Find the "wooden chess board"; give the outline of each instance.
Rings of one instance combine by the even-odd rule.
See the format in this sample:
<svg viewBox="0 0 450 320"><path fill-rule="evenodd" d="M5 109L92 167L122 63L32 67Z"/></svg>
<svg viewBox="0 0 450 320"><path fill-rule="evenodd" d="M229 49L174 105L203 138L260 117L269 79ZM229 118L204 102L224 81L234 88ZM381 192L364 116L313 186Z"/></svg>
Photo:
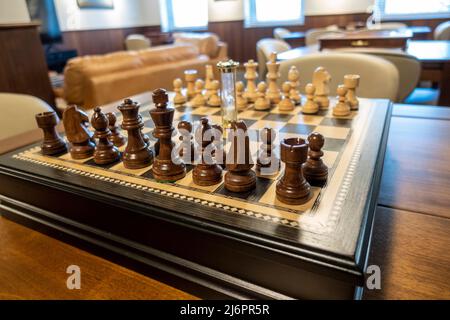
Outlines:
<svg viewBox="0 0 450 320"><path fill-rule="evenodd" d="M174 183L162 183L155 180L151 172L151 166L136 170L124 168L122 161L105 166L95 164L92 158L81 160L73 160L68 153L54 157L42 155L39 145L35 145L7 155L9 166L19 165L19 170L36 169L33 173L81 188L80 192L105 195L118 201L122 197L125 203L130 201L153 212L170 212L176 215L173 221L194 222L196 228L207 225L203 231L221 230L229 236L235 236L241 241L250 241L250 246L258 244L270 247L271 255L278 249L302 258L293 264L287 264L291 268L297 263L294 269L309 259L320 269L329 264L332 271L345 274L344 278L352 280L352 289L362 278L368 249L372 219L371 207L376 202L376 198L390 115L390 104L386 101L361 99L360 109L345 118L332 117L331 110L315 115L302 115L300 106L287 113L274 108L269 111L256 111L251 108L239 113L238 118L244 120L249 130L251 152L255 158L260 144L258 130L268 126L277 132L275 152L279 152L280 139L291 137L305 137L313 131L319 132L325 136L324 155L323 160L329 168L328 182L323 188L313 187L311 199L304 205L288 205L276 200L275 185L283 170L283 163L279 173L272 176L258 176L256 189L245 193L232 193L224 188L223 182L207 187L195 185L192 180L192 165L188 165L186 177ZM208 117L212 123L221 123L220 108L180 106L176 108L174 126L178 121L185 120L195 123L202 117ZM78 213L68 217L91 228L98 228L131 241L135 222L131 217L122 216L123 226L129 228L127 232L115 232L117 220L112 228L107 222L96 224ZM200 253L196 252L181 258L194 261L204 267L210 268L242 279L243 275L235 271L236 266L221 267L219 259L208 265ZM309 297L303 290L271 288L265 283L262 287L274 290L268 297ZM152 104L145 104L140 108L145 126L144 132L155 141L151 133L154 127L148 111L152 108ZM171 235L161 236L161 241L170 241ZM250 283L260 285L257 280L249 276ZM121 113L117 112L117 123L121 124ZM166 248L172 255L179 250ZM356 296L355 290L344 293ZM251 270L257 267L248 261ZM219 250L223 248L212 248L209 244L208 249ZM144 244L145 240L141 239L137 243ZM275 268L269 271L283 270ZM179 142L175 135L174 141Z"/></svg>

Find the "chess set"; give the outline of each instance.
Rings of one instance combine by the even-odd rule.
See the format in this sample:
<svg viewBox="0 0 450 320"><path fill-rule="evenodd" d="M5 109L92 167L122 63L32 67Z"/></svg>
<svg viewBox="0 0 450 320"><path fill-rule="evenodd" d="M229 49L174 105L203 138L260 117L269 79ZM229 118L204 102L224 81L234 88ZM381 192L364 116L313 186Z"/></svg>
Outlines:
<svg viewBox="0 0 450 320"><path fill-rule="evenodd" d="M355 75L346 75L343 85L338 87L337 98L330 98L327 83L332 79L325 69L317 68L312 83L306 85L304 98L298 91L298 70L292 67L285 83L279 88L276 55L268 61L267 83L255 84L257 63L250 61L245 64L247 84L234 82L237 119L226 129L223 120L221 83L214 79L211 65L207 67L205 80L198 79L194 70L185 71L185 88L181 79L174 79L174 93L155 89L151 100L141 103L127 98L112 112L103 112L100 107L86 113L75 106L68 107L62 117L66 136L59 135L55 129L58 119L54 113L38 114L35 119L44 133L44 141L15 151L0 157L0 176L6 183L0 191L2 215L28 225L37 226L75 238L163 274L162 278L181 288L207 298L357 298L361 296L390 117L391 105L390 101L356 98L355 91L360 78ZM237 162L238 139L232 132L243 131L243 162ZM205 139L205 132L214 128L217 135ZM207 149L211 153L212 162L205 161Z"/></svg>

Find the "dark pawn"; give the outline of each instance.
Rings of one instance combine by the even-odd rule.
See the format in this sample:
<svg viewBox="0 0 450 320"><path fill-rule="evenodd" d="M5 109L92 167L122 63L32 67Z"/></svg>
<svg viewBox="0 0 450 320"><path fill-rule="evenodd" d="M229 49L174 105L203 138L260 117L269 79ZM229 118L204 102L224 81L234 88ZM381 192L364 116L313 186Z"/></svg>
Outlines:
<svg viewBox="0 0 450 320"><path fill-rule="evenodd" d="M310 192L311 188L309 184L305 179L302 172L302 164L307 160L308 146L304 140L300 138L289 138L282 141L281 146L281 159L285 164L285 169L283 177L277 182L276 189L276 195L278 200L287 204L294 205L306 203L310 197Z"/></svg>
<svg viewBox="0 0 450 320"><path fill-rule="evenodd" d="M109 139L111 136L111 132L108 127L109 123L108 119L98 106L97 108L94 109L94 113L91 119L91 124L95 130L94 137L98 139L98 142L95 149L94 154L94 163L102 165L112 163L119 160L120 154L118 150L114 145Z"/></svg>
<svg viewBox="0 0 450 320"><path fill-rule="evenodd" d="M108 120L109 124L108 128L111 132L111 136L110 134L109 139L116 147L120 147L126 144L127 139L121 134L119 128L116 124L117 119L114 113L110 112L105 114Z"/></svg>
<svg viewBox="0 0 450 320"><path fill-rule="evenodd" d="M88 129L89 119L86 113L78 108L77 106L71 105L64 110L63 117L63 122L67 139L71 143L70 152L72 159L84 159L92 156L94 152L95 146L93 135Z"/></svg>
<svg viewBox="0 0 450 320"><path fill-rule="evenodd" d="M154 137L158 139L159 143L159 152L155 159L152 169L153 176L156 180L172 182L185 177L186 173L186 167L182 160L174 155L174 159L172 159L172 150L174 146L172 139L172 134L174 130L173 124L174 108L168 106L168 96L165 89L156 89L153 93L153 101L156 107L149 111L155 125L153 132Z"/></svg>
<svg viewBox="0 0 450 320"><path fill-rule="evenodd" d="M224 185L227 190L234 192L244 192L252 190L256 187L256 173L250 169L255 165L252 163L251 158L248 133L247 132L247 127L243 121L233 121L231 124L231 129L230 133L232 138L230 149L231 156L227 155L227 160L226 167L228 171L225 175L225 183ZM242 137L238 138L238 132L245 134L244 141ZM243 145L239 146L238 144L243 142Z"/></svg>
<svg viewBox="0 0 450 320"><path fill-rule="evenodd" d="M211 149L214 138L211 131L212 128L207 118L203 117L201 120L201 125L196 130L195 135L195 139L200 149L201 159L199 164L197 164L193 170L193 174L192 174L194 183L201 186L209 186L217 184L222 181L222 171L221 167L217 165L213 156L213 153ZM209 131L209 133L205 133Z"/></svg>
<svg viewBox="0 0 450 320"><path fill-rule="evenodd" d="M311 185L318 186L322 186L326 183L328 176L328 167L326 166L321 158L325 154L321 150L324 145L324 139L323 135L317 132L313 132L308 136L309 148L309 157L306 163L303 164L303 173L305 178Z"/></svg>
<svg viewBox="0 0 450 320"><path fill-rule="evenodd" d="M50 111L48 112L40 113L35 116L38 127L42 129L44 136L43 142L41 146L41 150L44 155L55 155L67 152L67 146L64 140L60 137L55 128L58 122L58 118L55 111Z"/></svg>
<svg viewBox="0 0 450 320"><path fill-rule="evenodd" d="M256 167L257 172L261 173L261 169L264 168L262 174L265 175L274 175L279 171L280 167L280 161L276 155L273 151L274 147L272 143L275 138L275 131L272 129L267 127L261 130L260 137L262 141L262 147L261 151L258 155Z"/></svg>
<svg viewBox="0 0 450 320"><path fill-rule="evenodd" d="M192 141L192 124L187 121L180 121L177 127L180 133L179 139L181 142L180 150L179 151L179 155L185 163L193 164L195 156L194 149L194 145ZM190 156L189 154L190 151Z"/></svg>
<svg viewBox="0 0 450 320"><path fill-rule="evenodd" d="M117 107L123 116L122 129L127 130L128 136L128 142L122 157L124 166L130 169L136 169L143 168L150 165L153 161L153 153L147 146L142 136L141 129L143 126L142 120L139 114L140 105L130 99L125 99L123 103Z"/></svg>

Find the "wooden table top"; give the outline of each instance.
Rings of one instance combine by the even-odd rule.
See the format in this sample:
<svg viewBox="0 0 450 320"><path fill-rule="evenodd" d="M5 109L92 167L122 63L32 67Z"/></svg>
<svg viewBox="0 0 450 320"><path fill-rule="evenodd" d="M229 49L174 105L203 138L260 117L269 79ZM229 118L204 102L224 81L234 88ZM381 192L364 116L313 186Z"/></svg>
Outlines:
<svg viewBox="0 0 450 320"><path fill-rule="evenodd" d="M395 105L392 120L374 229L372 249L369 262L380 266L382 273L382 290L366 291L365 299L450 299L450 231L450 147L448 142L450 138L450 109L440 107ZM0 218L0 237L3 241L0 251L0 298L39 299L189 299L193 296L44 235ZM64 269L70 264L82 264L83 280L82 290L75 292L67 290L65 283L67 276ZM146 94L137 98L142 102L150 96ZM14 137L16 145L25 144Z"/></svg>
<svg viewBox="0 0 450 320"><path fill-rule="evenodd" d="M403 38L407 39L413 37L413 32L407 29L389 30L372 30L365 29L361 30L351 31L346 31L339 34L333 34L327 35L320 37L320 40L325 40L342 39L349 40L364 39L362 40L369 39L384 39Z"/></svg>
<svg viewBox="0 0 450 320"><path fill-rule="evenodd" d="M411 40L408 42L408 46L406 53L410 54L414 56L422 62L436 62L441 63L450 61L450 41L421 40ZM295 48L281 53L277 56L278 60L288 60L293 59L310 54L315 53L319 53L319 47L316 45L312 46Z"/></svg>

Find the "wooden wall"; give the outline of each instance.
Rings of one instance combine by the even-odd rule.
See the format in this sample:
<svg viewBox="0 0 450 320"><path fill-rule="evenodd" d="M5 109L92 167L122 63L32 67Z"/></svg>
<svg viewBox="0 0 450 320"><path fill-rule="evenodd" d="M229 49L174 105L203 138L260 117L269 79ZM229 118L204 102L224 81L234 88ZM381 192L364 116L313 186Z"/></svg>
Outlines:
<svg viewBox="0 0 450 320"><path fill-rule="evenodd" d="M147 27L141 27L118 29L79 31L64 32L63 38L65 43L59 47L70 48L74 48L78 50L79 55L94 54L102 54L115 51L124 50L124 40L127 35L133 33L139 33L143 34L161 30L159 26L149 26ZM251 58L256 58L256 44L258 40L267 37L273 37L273 27L249 28L244 28L244 24L242 20L237 21L217 22L211 22L208 27L208 30L219 35L220 38L228 44L228 48L229 56L238 61L245 61ZM314 16L306 16L304 25L287 27L292 31L305 31L311 28L319 28L335 24L340 26L344 26L351 22L364 21L369 17L366 13L358 13L356 14L328 15ZM429 26L434 28L446 19L434 19L432 20L419 20L403 21L409 25Z"/></svg>

